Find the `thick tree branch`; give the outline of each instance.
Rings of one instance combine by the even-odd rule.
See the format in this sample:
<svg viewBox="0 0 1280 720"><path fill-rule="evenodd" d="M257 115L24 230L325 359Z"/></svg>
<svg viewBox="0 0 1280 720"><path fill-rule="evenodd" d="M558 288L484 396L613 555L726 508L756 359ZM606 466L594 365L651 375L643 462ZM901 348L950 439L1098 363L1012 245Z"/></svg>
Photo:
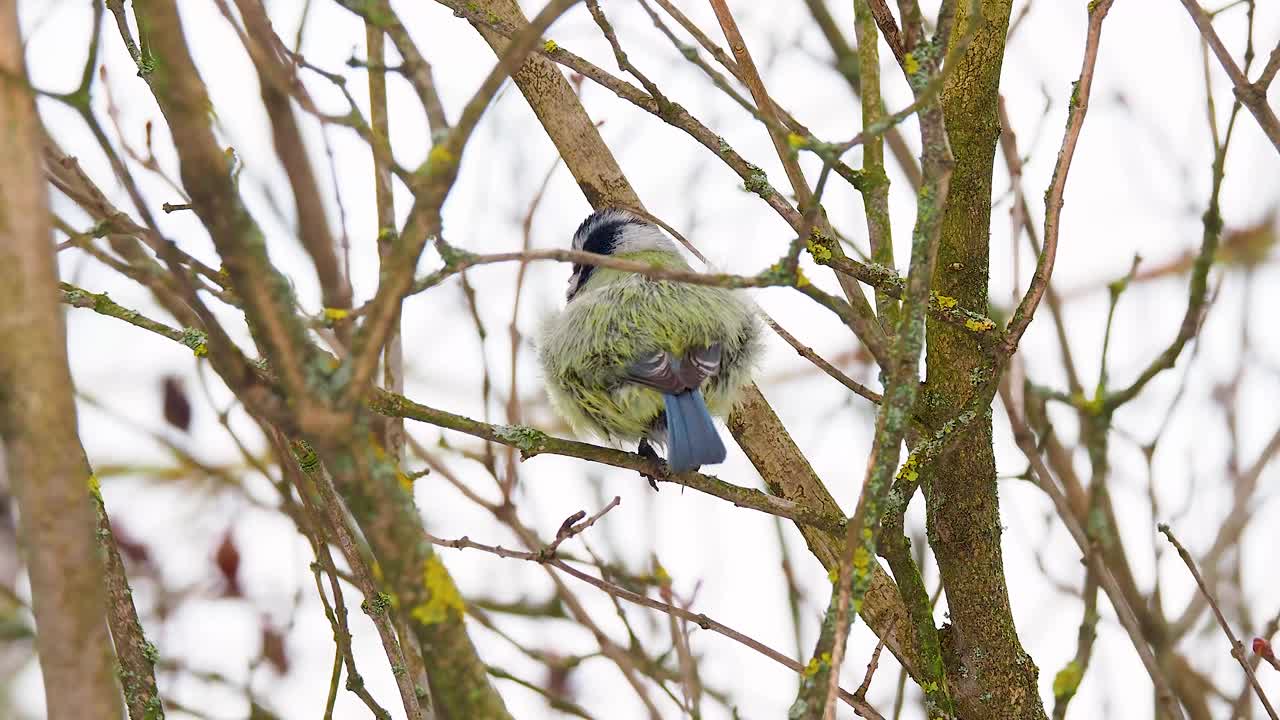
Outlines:
<svg viewBox="0 0 1280 720"><path fill-rule="evenodd" d="M298 82L286 50L273 29L261 0L235 0L249 38L247 48L258 72L262 98L271 126L276 153L284 167L294 199L300 240L313 261L325 308L350 309L352 291L338 256L336 243L328 224L326 209L291 102L291 86Z"/></svg>
<svg viewBox="0 0 1280 720"><path fill-rule="evenodd" d="M103 567L94 538L95 523L89 495L89 478L78 436L72 378L68 367L64 321L57 299L57 273L46 191L39 155L40 127L24 64L15 2L0 5L0 305L6 309L0 323L0 432L8 477L20 508L22 541L31 586L33 610L38 631L36 640L48 714L52 720L120 716L120 699L112 668L114 660L104 615Z"/></svg>
<svg viewBox="0 0 1280 720"><path fill-rule="evenodd" d="M1023 649L1013 619L1004 571L990 409L1000 369L975 336L930 320L927 333L927 374L922 399L928 420L937 428L953 419L968 418L963 432L953 434L945 462L920 462L919 475L925 494L929 535L948 602L951 625L942 632L942 649L958 718L1010 717L1044 718L1036 665ZM984 16L963 57L952 63L941 94L947 139L955 159L932 286L935 293L955 299L959 307L986 308L988 303L990 221L995 146L999 132L997 104L1011 4L1008 0L943 3L955 14L939 19L939 39L947 44L947 56L970 31L976 14ZM957 677L985 677L981 684L958 682ZM984 649L979 656L965 651L973 646ZM927 52L942 52L936 45Z"/></svg>
<svg viewBox="0 0 1280 720"><path fill-rule="evenodd" d="M945 66L940 48L913 48L920 56L916 72L906 72L920 109L923 181L918 197L910 265L892 348L891 364L884 368L889 378L884 401L879 408L871 452L857 506L847 525L839 572L813 658L831 658L814 676L803 681L792 711L803 718L833 717L832 677L838 675L850 624L849 607L859 607L871 581L869 569L877 555L882 516L888 506L895 473L900 479L920 472L914 455L898 470L898 457L918 395L920 355L925 343L925 321L954 164L936 88L955 65L983 18L973 15L966 30L956 42L962 49L948 53ZM954 711L945 679L940 678L927 683L926 693L937 712L949 715ZM924 669L941 667L940 660L924 657Z"/></svg>
<svg viewBox="0 0 1280 720"><path fill-rule="evenodd" d="M208 93L191 56L176 5L172 0L146 0L133 4L139 31L145 42L142 51L143 74L169 126L179 156L181 176L194 210L211 235L238 296L242 299L255 341L283 383L300 424L318 429L331 424L333 419L307 392L306 366L311 362L311 344L302 320L294 311L293 290L287 278L276 270L268 258L265 237L241 201L233 170L234 156L221 147L214 136Z"/></svg>

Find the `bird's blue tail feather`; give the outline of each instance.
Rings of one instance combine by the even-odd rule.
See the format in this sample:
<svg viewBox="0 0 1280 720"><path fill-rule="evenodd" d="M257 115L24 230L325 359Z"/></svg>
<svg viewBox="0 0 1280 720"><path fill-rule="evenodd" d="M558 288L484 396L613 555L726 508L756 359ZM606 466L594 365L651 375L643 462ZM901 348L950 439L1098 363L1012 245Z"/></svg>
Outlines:
<svg viewBox="0 0 1280 720"><path fill-rule="evenodd" d="M712 417L699 390L694 390L676 395L664 394L669 449L668 463L672 471L679 473L695 469L703 465L720 463L726 459L726 450L713 423Z"/></svg>

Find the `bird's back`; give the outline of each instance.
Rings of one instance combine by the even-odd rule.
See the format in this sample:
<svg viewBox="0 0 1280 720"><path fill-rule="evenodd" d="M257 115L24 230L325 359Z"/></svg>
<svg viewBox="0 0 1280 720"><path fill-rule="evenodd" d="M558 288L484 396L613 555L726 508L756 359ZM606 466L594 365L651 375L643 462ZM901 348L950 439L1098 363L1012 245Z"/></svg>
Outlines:
<svg viewBox="0 0 1280 720"><path fill-rule="evenodd" d="M627 380L628 370L638 358L661 350L679 358L692 349L720 344L723 349L722 370L703 389L713 412L727 414L736 391L745 382L750 370L747 360L757 341L758 328L752 309L738 293L722 288L651 279L635 274L601 267L560 314L545 325L539 350L553 401L578 429L588 429L607 436L639 437L662 411L661 394ZM646 251L631 259L687 268L680 256L668 253L670 258L656 257L657 251Z"/></svg>

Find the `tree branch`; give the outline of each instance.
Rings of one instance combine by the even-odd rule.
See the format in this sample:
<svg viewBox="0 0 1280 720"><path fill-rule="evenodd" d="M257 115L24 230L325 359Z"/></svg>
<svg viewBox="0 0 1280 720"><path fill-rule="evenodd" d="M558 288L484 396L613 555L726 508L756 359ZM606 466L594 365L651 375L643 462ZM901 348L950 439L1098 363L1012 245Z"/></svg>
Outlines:
<svg viewBox="0 0 1280 720"><path fill-rule="evenodd" d="M1242 70L1236 64L1212 25L1212 20L1196 0L1180 0L1231 81L1236 97L1254 116L1264 133L1280 153L1280 120L1268 103L1266 90L1280 65L1277 55L1280 51L1280 46L1274 51L1258 83L1250 83Z"/></svg>
<svg viewBox="0 0 1280 720"><path fill-rule="evenodd" d="M0 6L0 304L6 311L0 326L0 438L3 442L6 471L20 510L22 546L30 579L37 648L49 717L58 720L120 716L119 690L113 675L114 660L104 617L103 569L94 538L95 521L89 498L89 479L78 435L63 316L56 295L57 272L46 191L39 159L40 127L23 60L23 49L15 2Z"/></svg>
<svg viewBox="0 0 1280 720"><path fill-rule="evenodd" d="M1030 285L1009 323L1004 341L1006 353L1013 354L1021 338L1033 319L1036 310L1048 287L1056 258L1064 193L1069 170L1088 109L1094 71L1098 53L1102 24L1114 0L1103 0L1089 5L1089 21L1082 69L1078 80L1074 83L1068 115L1067 125L1050 184L1045 196L1046 212L1044 227L1044 241Z"/></svg>
<svg viewBox="0 0 1280 720"><path fill-rule="evenodd" d="M1235 636L1216 601L1212 596L1188 551L1176 538L1167 524L1161 523L1158 528L1175 548L1181 558L1188 568L1213 611L1218 623L1231 644L1231 655L1237 660L1271 720L1279 720L1276 712L1259 683L1253 668L1247 660L1245 647Z"/></svg>

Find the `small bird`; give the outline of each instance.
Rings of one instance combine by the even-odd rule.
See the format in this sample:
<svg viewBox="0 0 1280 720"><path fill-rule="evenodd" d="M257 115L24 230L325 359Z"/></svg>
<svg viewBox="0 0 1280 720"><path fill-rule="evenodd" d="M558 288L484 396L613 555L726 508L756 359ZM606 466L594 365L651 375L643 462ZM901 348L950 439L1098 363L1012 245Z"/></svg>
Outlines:
<svg viewBox="0 0 1280 720"><path fill-rule="evenodd" d="M711 417L729 414L761 351L760 327L754 306L740 291L650 278L635 273L576 263L570 278L565 309L548 320L540 332L539 355L552 405L577 432L593 434L608 440L637 441L640 454L657 459L653 444L667 446L669 470L678 473L725 461L726 451ZM576 229L572 248L677 270L691 269L671 239L656 225L627 210L607 207L592 214Z"/></svg>

